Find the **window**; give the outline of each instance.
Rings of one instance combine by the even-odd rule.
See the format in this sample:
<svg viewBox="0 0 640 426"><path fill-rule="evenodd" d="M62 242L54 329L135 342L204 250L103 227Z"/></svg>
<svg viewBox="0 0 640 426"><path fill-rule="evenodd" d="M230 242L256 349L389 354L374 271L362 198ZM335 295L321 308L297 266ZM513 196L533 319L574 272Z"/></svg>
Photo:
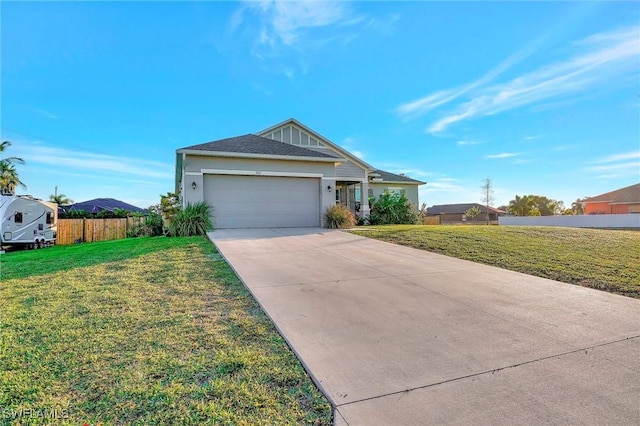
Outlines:
<svg viewBox="0 0 640 426"><path fill-rule="evenodd" d="M16 224L20 223L20 225L23 221L23 213L21 212L16 212L14 215L14 221Z"/></svg>
<svg viewBox="0 0 640 426"><path fill-rule="evenodd" d="M46 215L46 224L50 224L49 225L53 223L53 214L51 212L47 212Z"/></svg>
<svg viewBox="0 0 640 426"><path fill-rule="evenodd" d="M403 194L405 193L404 189L403 189L399 187L388 187L386 191L384 192L388 192L390 194Z"/></svg>

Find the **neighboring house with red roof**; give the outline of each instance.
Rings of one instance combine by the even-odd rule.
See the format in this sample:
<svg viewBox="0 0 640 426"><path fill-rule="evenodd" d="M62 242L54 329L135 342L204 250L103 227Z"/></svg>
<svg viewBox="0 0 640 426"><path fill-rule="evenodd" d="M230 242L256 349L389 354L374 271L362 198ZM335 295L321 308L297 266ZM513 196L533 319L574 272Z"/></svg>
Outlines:
<svg viewBox="0 0 640 426"><path fill-rule="evenodd" d="M592 197L588 197L580 201L584 206L584 214L619 214L640 213L640 183L616 190Z"/></svg>

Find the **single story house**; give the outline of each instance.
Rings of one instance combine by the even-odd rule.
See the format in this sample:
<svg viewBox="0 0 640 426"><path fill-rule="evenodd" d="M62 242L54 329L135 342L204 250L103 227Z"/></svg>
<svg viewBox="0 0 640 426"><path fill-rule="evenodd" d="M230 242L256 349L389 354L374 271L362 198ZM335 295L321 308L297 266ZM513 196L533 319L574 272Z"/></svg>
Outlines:
<svg viewBox="0 0 640 426"><path fill-rule="evenodd" d="M592 197L588 197L580 201L584 208L584 214L621 214L640 213L640 183L616 190Z"/></svg>
<svg viewBox="0 0 640 426"><path fill-rule="evenodd" d="M370 213L369 199L385 192L404 193L414 206L418 206L418 188L424 182L377 169L329 140L295 119L291 118L254 134L248 134L190 146L176 150L176 191L180 194L182 204L206 201L213 207L213 221L216 228L303 227L324 226L324 213L328 207L338 203L347 206L356 214L364 217Z"/></svg>
<svg viewBox="0 0 640 426"><path fill-rule="evenodd" d="M427 209L427 216L440 216L440 223L477 222L487 222L487 212L490 221L498 221L498 216L506 214L506 212L492 207L487 207L477 203L465 203L459 204L435 205ZM481 213L471 219L466 217L465 212L474 207L480 209Z"/></svg>
<svg viewBox="0 0 640 426"><path fill-rule="evenodd" d="M112 212L116 209L119 209L142 214L148 214L148 210L140 208L119 200L111 198L99 198L76 203L66 206L59 206L58 212L60 217L64 217L67 212L74 211L85 211L95 215L103 211Z"/></svg>

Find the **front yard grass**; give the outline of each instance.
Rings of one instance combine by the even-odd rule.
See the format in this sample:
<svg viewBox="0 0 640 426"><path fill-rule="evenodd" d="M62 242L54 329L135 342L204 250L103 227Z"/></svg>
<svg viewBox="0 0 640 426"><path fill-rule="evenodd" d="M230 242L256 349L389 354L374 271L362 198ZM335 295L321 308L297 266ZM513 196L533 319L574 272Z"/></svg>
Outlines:
<svg viewBox="0 0 640 426"><path fill-rule="evenodd" d="M352 230L355 234L499 267L532 275L603 290L640 299L640 232L633 231L546 227L485 226L479 225L449 226L408 226L398 225L369 227Z"/></svg>
<svg viewBox="0 0 640 426"><path fill-rule="evenodd" d="M199 237L175 238L158 237L121 240L9 253L0 256L0 424L41 424L48 417L57 417L60 424L235 424L330 424L332 420L331 406L314 385L295 356L236 276L207 239Z"/></svg>

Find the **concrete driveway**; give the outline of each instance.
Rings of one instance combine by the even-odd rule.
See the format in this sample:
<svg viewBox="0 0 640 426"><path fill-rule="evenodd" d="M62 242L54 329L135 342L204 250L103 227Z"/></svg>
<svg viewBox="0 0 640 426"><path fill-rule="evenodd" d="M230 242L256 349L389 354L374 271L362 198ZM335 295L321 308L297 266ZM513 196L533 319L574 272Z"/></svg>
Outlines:
<svg viewBox="0 0 640 426"><path fill-rule="evenodd" d="M217 230L209 236L253 294L335 407L335 425L517 424L640 424L640 301L616 295L539 278L326 229L255 229L247 230Z"/></svg>

